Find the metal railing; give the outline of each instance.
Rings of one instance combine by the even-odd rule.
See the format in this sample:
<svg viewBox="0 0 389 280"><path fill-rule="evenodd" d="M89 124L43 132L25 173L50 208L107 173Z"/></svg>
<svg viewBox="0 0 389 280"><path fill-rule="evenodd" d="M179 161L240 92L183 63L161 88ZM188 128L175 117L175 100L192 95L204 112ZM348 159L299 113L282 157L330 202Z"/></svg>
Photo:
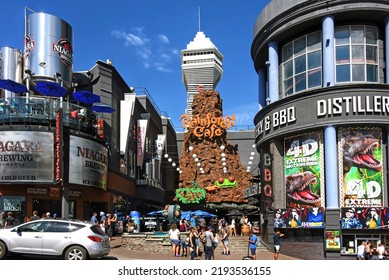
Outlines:
<svg viewBox="0 0 389 280"><path fill-rule="evenodd" d="M6 124L19 123L49 123L55 121L56 113L62 104L63 112L63 124L66 126L71 126L75 129L84 130L90 132L96 133L98 113L95 112L85 107L69 102L62 101L57 98L52 98L37 96L23 97L0 98L0 123Z"/></svg>

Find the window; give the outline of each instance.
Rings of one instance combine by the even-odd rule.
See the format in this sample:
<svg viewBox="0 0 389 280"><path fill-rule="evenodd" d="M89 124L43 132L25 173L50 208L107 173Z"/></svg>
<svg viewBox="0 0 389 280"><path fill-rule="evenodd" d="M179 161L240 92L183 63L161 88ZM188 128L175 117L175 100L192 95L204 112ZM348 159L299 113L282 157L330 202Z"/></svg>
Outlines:
<svg viewBox="0 0 389 280"><path fill-rule="evenodd" d="M31 223L21 226L18 228L18 232L44 232L47 227L49 223L50 222L40 221L36 221L38 222Z"/></svg>
<svg viewBox="0 0 389 280"><path fill-rule="evenodd" d="M315 32L299 38L283 46L282 51L282 64L283 86L283 94L287 96L294 93L321 86L322 84L321 36L321 32Z"/></svg>
<svg viewBox="0 0 389 280"><path fill-rule="evenodd" d="M48 228L47 228L46 232L69 232L69 223L61 222L52 222Z"/></svg>
<svg viewBox="0 0 389 280"><path fill-rule="evenodd" d="M336 69L336 83L357 82L378 82L378 30L376 27L366 26L343 26L335 29L335 47Z"/></svg>

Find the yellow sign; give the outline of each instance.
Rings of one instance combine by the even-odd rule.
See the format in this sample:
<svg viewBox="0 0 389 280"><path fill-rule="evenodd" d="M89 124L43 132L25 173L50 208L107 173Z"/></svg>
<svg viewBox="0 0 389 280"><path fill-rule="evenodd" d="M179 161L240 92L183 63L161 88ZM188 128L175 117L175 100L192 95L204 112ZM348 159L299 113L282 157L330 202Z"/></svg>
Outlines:
<svg viewBox="0 0 389 280"><path fill-rule="evenodd" d="M199 138L209 138L211 139L216 136L221 136L224 130L228 130L230 128L235 125L236 116L235 115L223 117L212 117L210 112L208 113L205 118L201 118L198 116L196 116L191 119L189 114L185 114L181 115L180 120L182 123L183 128L189 128L193 129L194 135Z"/></svg>

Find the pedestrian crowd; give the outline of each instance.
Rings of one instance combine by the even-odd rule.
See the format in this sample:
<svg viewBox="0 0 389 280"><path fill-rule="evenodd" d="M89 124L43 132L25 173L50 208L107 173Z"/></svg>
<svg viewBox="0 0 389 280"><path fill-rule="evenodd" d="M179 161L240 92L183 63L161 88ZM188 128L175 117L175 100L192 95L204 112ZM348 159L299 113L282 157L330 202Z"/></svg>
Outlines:
<svg viewBox="0 0 389 280"><path fill-rule="evenodd" d="M221 255L230 255L231 253L229 247L229 237L238 235L238 233L235 218L231 219L230 225L225 218L217 219L216 217L207 221L203 216L197 217L192 213L190 220L182 219L171 225L168 235L172 249L172 255L176 257L185 257L189 256L191 260L200 259L203 255L205 260L211 260L215 259L215 252L219 246ZM260 238L253 234L253 244L249 244L254 260L255 258L255 251L258 244L256 241ZM249 223L247 216L243 216L238 225L248 225Z"/></svg>
<svg viewBox="0 0 389 280"><path fill-rule="evenodd" d="M385 244L385 243L380 241L373 245L370 241L363 241L357 248L357 259L360 260L382 260L389 259L389 249Z"/></svg>

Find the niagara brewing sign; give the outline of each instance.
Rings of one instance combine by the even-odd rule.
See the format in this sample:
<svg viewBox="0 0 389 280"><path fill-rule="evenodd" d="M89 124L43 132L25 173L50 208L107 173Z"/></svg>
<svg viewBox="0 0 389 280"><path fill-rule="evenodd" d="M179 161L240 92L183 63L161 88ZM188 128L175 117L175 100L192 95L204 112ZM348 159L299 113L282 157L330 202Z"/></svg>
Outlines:
<svg viewBox="0 0 389 280"><path fill-rule="evenodd" d="M54 162L54 137L53 133L49 132L19 131L3 131L0 135L0 182L24 183L29 182L33 183L50 182L54 182L54 174L53 170Z"/></svg>

